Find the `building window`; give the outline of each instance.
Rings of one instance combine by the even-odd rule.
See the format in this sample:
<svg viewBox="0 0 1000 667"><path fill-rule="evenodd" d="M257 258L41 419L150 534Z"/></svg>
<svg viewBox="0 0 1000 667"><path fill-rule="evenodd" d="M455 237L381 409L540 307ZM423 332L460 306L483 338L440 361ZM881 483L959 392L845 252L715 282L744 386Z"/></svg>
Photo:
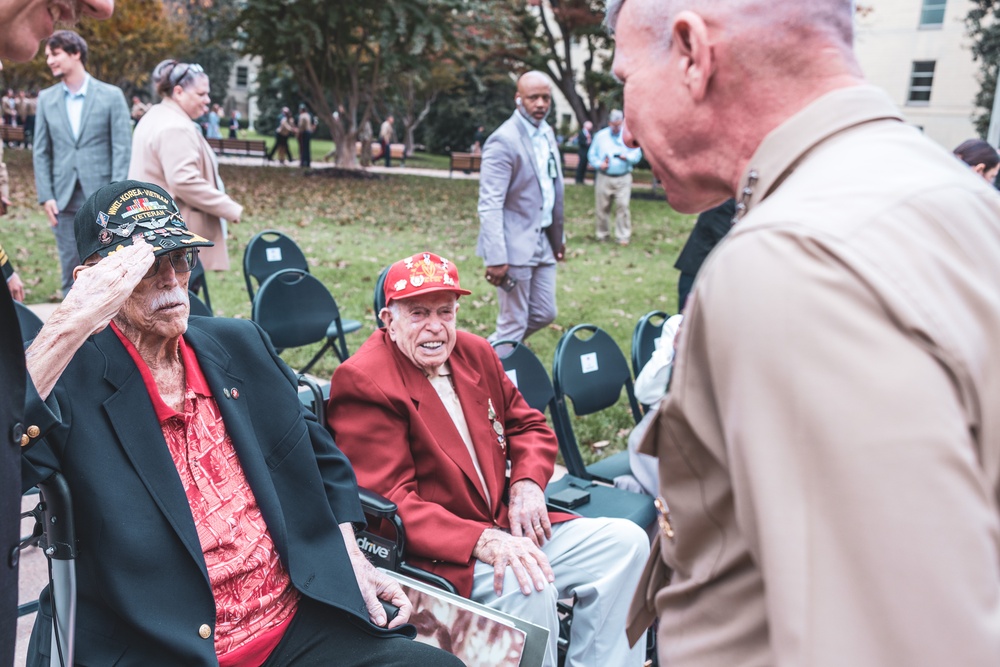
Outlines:
<svg viewBox="0 0 1000 667"><path fill-rule="evenodd" d="M248 67L242 65L236 67L236 87L241 89L245 89L248 84Z"/></svg>
<svg viewBox="0 0 1000 667"><path fill-rule="evenodd" d="M913 61L908 96L908 104L919 105L925 105L929 103L931 95L935 65L935 61Z"/></svg>
<svg viewBox="0 0 1000 667"><path fill-rule="evenodd" d="M920 27L939 27L943 25L946 5L946 0L922 0L922 8L920 16Z"/></svg>

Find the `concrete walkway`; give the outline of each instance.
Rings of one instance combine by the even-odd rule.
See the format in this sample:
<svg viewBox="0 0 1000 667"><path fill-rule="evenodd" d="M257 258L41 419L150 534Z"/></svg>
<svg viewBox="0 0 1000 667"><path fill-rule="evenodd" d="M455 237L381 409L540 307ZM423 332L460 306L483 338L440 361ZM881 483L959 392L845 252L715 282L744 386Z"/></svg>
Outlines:
<svg viewBox="0 0 1000 667"><path fill-rule="evenodd" d="M407 175L460 180L479 180L479 172L466 173L461 171L449 171L442 169L408 167L399 165L388 168L382 165L373 165L363 170L374 174ZM255 167L268 167L290 169L299 169L298 161L290 161L284 164L276 161L265 161L261 158L233 156L217 156L219 164ZM316 170L335 168L335 164L331 162L313 161L309 169ZM656 189L652 183L633 182L633 188L652 189L655 193ZM567 174L568 178L565 182L566 186L576 186L571 174ZM587 180L585 185L592 186L593 180Z"/></svg>
<svg viewBox="0 0 1000 667"><path fill-rule="evenodd" d="M363 171L378 174L389 174L423 176L438 178L452 178L458 180L479 180L479 174L475 172L471 173L466 173L459 171L450 172L442 169L420 168L401 166L386 167L374 164ZM258 167L266 167L290 169L299 169L298 161L290 161L284 164L277 161L265 161L261 158L234 156L217 156L218 164ZM314 160L311 164L310 170L320 170L334 168L337 166L332 162L324 162L320 160Z"/></svg>

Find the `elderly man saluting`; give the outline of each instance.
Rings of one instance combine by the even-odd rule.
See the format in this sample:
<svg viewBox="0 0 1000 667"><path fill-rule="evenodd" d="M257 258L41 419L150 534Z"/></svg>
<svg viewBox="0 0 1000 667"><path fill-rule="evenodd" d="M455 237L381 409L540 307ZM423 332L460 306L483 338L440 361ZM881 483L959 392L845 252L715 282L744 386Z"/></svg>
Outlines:
<svg viewBox="0 0 1000 667"><path fill-rule="evenodd" d="M623 624L631 593L648 550L648 537L637 525L621 519L583 519L546 511L543 491L553 471L557 442L543 415L529 406L505 373L496 354L484 339L455 329L459 295L471 294L460 286L456 265L427 251L392 264L385 280L386 307L379 314L386 327L373 333L357 353L336 369L327 418L335 438L353 463L361 483L395 501L407 530L409 562L448 578L464 596L550 629L545 665L555 667L558 630L556 599L576 597L567 666L629 666L642 664L642 646L628 650Z"/></svg>
<svg viewBox="0 0 1000 667"><path fill-rule="evenodd" d="M326 431L298 401L294 375L278 358L264 333L251 322L221 318L194 318L189 324L188 279L200 247L212 244L187 230L174 201L161 187L134 180L101 187L75 217L75 237L84 264L75 269L77 284L26 352L34 395L28 398L24 486L29 486L60 469L72 489L79 546L79 604L76 655L81 664L220 666L320 664L382 665L455 664L458 660L400 636L411 607L399 587L369 565L355 543L352 524L363 520L353 471ZM28 665L38 665L50 652L50 594L45 590L29 650ZM379 597L401 608L389 631Z"/></svg>

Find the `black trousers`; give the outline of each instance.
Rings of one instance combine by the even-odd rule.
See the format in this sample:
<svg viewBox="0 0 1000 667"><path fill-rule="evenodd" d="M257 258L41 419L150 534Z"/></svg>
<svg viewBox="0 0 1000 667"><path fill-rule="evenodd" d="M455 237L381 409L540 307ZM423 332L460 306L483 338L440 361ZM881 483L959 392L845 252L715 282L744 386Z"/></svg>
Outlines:
<svg viewBox="0 0 1000 667"><path fill-rule="evenodd" d="M300 167L310 167L311 163L311 132L302 131L299 135L298 141L300 152Z"/></svg>
<svg viewBox="0 0 1000 667"><path fill-rule="evenodd" d="M284 159L286 154L288 160L294 160L288 141L288 136L277 134L275 136L275 143L271 150L267 156L268 160L273 159L274 153L279 152L279 158Z"/></svg>
<svg viewBox="0 0 1000 667"><path fill-rule="evenodd" d="M589 165L587 157L587 150L581 147L579 154L579 160L576 168L575 179L575 184L584 184L586 172Z"/></svg>
<svg viewBox="0 0 1000 667"><path fill-rule="evenodd" d="M465 664L456 657L439 649L396 635L379 635L369 634L344 612L304 597L300 601L298 610L283 638L262 667L328 667L334 665L338 667L414 667L426 665L436 667L460 667Z"/></svg>

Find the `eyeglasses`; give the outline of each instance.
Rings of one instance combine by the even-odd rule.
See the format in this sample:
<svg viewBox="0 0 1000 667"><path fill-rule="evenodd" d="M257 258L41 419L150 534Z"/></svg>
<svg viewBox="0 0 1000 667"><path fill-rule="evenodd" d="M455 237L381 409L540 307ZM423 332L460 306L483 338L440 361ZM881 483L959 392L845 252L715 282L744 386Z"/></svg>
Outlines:
<svg viewBox="0 0 1000 667"><path fill-rule="evenodd" d="M171 88L180 84L180 83L188 74L193 73L197 74L205 72L201 65L197 64L174 65L169 78Z"/></svg>
<svg viewBox="0 0 1000 667"><path fill-rule="evenodd" d="M144 276L144 280L158 275L162 259L169 259L171 265L175 273L181 274L190 272L197 264L199 252L197 248L190 248L185 250L173 252L155 257L153 264Z"/></svg>

